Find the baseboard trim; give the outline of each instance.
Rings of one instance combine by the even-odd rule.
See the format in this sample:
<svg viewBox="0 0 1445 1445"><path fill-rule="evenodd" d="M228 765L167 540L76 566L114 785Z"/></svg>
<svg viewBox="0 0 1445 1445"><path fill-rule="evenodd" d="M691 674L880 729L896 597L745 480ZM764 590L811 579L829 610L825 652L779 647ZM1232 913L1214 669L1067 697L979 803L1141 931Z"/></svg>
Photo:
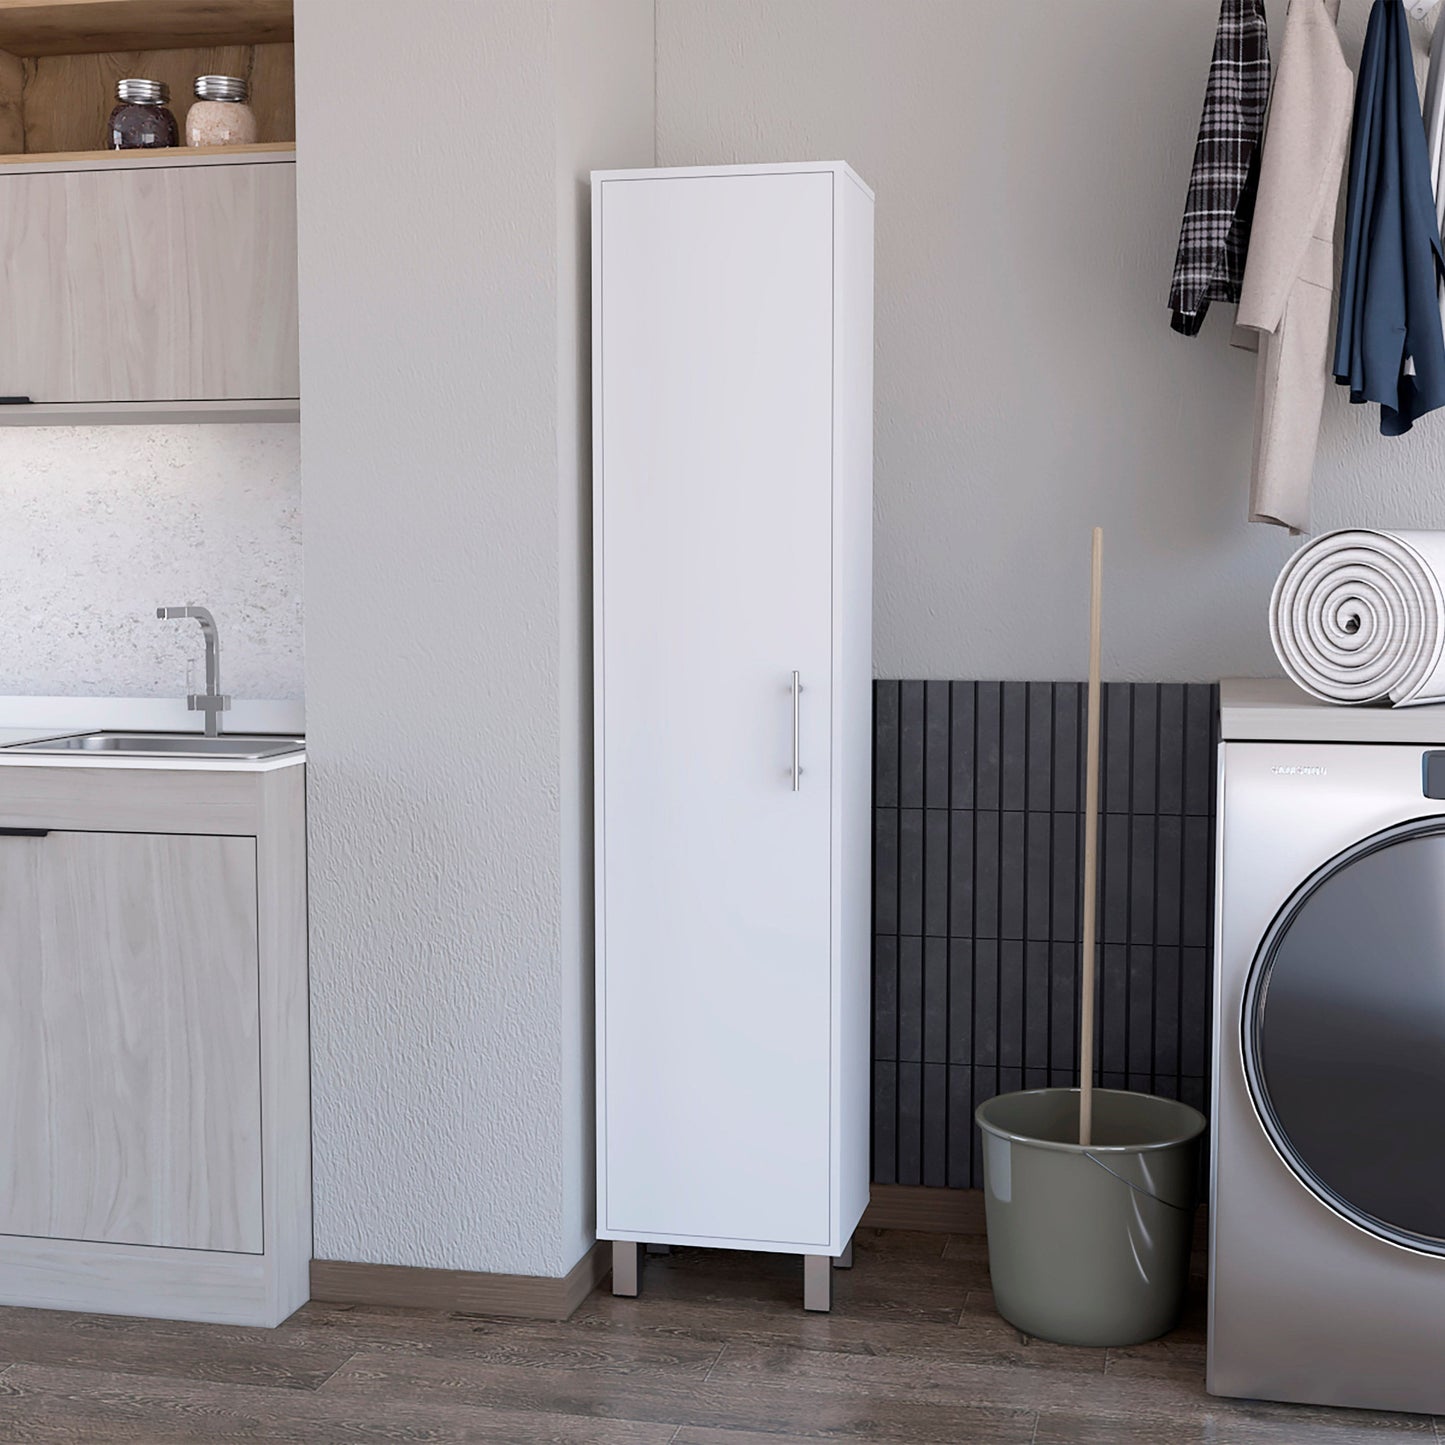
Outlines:
<svg viewBox="0 0 1445 1445"><path fill-rule="evenodd" d="M870 1189L870 1201L861 1221L861 1227L961 1234L981 1234L985 1233L984 1200L982 1190L884 1184L873 1183Z"/></svg>
<svg viewBox="0 0 1445 1445"><path fill-rule="evenodd" d="M562 1282L563 1319L569 1318L594 1289L610 1276L612 1265L612 1250L611 1241L595 1241L592 1248L573 1268Z"/></svg>
<svg viewBox="0 0 1445 1445"><path fill-rule="evenodd" d="M483 1272L313 1259L310 1270L311 1298L325 1302L428 1309L549 1320L566 1320L611 1270L610 1245L600 1241L562 1278L509 1275Z"/></svg>

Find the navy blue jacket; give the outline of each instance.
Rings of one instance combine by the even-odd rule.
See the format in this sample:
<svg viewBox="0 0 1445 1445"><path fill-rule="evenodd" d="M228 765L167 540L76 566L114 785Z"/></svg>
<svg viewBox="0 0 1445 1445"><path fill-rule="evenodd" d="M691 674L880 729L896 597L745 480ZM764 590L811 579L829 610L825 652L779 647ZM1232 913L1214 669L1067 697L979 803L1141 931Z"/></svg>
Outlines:
<svg viewBox="0 0 1445 1445"><path fill-rule="evenodd" d="M1436 281L1445 268L1406 14L1402 0L1375 0L1369 21L1356 92L1334 370L1336 381L1349 386L1352 402L1378 402L1381 407L1381 433L1393 436L1409 431L1415 419L1445 404L1445 345ZM1414 358L1415 376L1405 375L1405 359Z"/></svg>

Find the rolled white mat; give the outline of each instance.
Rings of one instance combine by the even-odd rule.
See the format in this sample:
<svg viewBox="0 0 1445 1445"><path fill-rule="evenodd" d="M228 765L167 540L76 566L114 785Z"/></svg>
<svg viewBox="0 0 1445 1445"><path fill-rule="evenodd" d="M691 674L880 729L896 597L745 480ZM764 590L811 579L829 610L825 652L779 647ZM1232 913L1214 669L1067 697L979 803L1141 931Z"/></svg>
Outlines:
<svg viewBox="0 0 1445 1445"><path fill-rule="evenodd" d="M1303 547L1286 563L1274 587L1270 607L1271 639L1282 666L1299 687L1325 701L1350 704L1389 702L1400 705L1445 702L1445 532L1342 530L1322 535Z"/></svg>

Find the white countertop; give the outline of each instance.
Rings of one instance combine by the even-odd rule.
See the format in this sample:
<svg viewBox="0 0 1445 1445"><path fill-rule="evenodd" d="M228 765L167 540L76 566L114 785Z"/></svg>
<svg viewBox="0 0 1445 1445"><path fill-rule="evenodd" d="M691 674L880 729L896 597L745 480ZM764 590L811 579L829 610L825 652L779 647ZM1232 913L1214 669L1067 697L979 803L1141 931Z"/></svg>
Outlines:
<svg viewBox="0 0 1445 1445"><path fill-rule="evenodd" d="M17 729L0 729L0 767L78 767L103 770L144 770L228 772L265 772L305 764L305 748L278 756L264 758L175 756L169 757L119 755L111 753L66 754L33 752L9 752L4 749L15 744L63 735L52 729L39 732Z"/></svg>
<svg viewBox="0 0 1445 1445"><path fill-rule="evenodd" d="M79 767L113 769L262 772L305 764L305 750L265 759L226 757L183 757L171 758L9 753L3 750L13 744L86 732L106 730L172 732L201 732L199 716L187 710L184 700L167 698L0 697L0 766ZM298 702L237 700L223 718L224 733L304 735L304 706Z"/></svg>
<svg viewBox="0 0 1445 1445"><path fill-rule="evenodd" d="M1445 704L1410 707L1350 706L1320 702L1286 679L1225 679L1220 686L1221 740L1228 741L1347 742L1445 745Z"/></svg>

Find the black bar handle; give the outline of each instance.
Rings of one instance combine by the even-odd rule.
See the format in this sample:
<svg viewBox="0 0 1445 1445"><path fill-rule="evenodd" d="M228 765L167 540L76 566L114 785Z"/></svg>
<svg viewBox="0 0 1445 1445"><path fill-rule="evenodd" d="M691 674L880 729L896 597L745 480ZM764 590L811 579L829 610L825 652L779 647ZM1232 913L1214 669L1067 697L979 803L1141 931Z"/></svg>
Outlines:
<svg viewBox="0 0 1445 1445"><path fill-rule="evenodd" d="M34 404L31 397L27 395L0 395L0 405L25 405Z"/></svg>
<svg viewBox="0 0 1445 1445"><path fill-rule="evenodd" d="M0 837L18 837L39 838L48 837L50 829L43 829L16 827L0 827Z"/></svg>

